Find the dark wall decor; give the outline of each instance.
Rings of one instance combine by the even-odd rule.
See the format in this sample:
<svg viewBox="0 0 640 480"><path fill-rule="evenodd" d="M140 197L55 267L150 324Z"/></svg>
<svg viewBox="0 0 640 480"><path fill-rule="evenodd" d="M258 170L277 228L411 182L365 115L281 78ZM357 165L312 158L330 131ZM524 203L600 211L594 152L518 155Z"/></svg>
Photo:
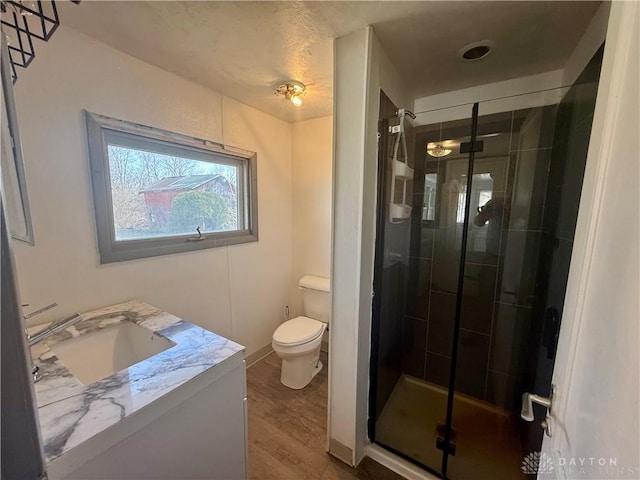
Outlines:
<svg viewBox="0 0 640 480"><path fill-rule="evenodd" d="M16 67L27 68L35 57L34 39L47 42L58 27L60 22L55 0L44 1L40 0L33 1L19 0L1 0L0 5L0 22L2 26L2 31L7 38L13 81L17 81L17 72ZM69 0L75 4L79 4L81 0Z"/></svg>

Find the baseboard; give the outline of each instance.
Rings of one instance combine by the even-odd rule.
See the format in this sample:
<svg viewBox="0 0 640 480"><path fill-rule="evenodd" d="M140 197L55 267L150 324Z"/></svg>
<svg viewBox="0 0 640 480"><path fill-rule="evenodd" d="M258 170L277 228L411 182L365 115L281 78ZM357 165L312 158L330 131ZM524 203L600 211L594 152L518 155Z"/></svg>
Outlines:
<svg viewBox="0 0 640 480"><path fill-rule="evenodd" d="M329 445L329 454L330 454L348 465L353 467L353 450L340 442L333 438L330 438Z"/></svg>
<svg viewBox="0 0 640 480"><path fill-rule="evenodd" d="M408 461L396 455L373 443L368 443L365 447L365 455L405 478L409 480L437 480L438 477L420 468Z"/></svg>
<svg viewBox="0 0 640 480"><path fill-rule="evenodd" d="M245 357L246 366L249 367L262 359L268 355L273 351L271 343L260 348L256 351L249 355Z"/></svg>

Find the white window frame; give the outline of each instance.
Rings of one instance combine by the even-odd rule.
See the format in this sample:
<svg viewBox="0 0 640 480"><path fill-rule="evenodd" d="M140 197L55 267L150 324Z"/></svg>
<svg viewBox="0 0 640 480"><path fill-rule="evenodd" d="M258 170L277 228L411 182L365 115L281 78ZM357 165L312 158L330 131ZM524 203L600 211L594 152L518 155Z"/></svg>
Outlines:
<svg viewBox="0 0 640 480"><path fill-rule="evenodd" d="M257 160L258 155L254 152L126 121L108 117L85 111L96 226L101 264L109 263L258 241ZM131 145L146 145L152 151L169 153L190 159L242 166L238 178L238 202L242 209L243 224L240 229L232 231L204 233L199 238L196 234L178 235L140 239L116 240L112 202L108 149L108 145L122 145L123 139ZM119 143L110 143L109 138L121 138Z"/></svg>

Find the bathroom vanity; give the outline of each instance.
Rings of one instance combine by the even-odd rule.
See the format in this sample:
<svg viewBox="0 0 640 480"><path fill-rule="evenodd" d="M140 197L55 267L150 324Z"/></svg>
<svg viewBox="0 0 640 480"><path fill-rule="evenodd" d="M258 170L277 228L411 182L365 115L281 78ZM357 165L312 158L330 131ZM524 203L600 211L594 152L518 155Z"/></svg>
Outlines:
<svg viewBox="0 0 640 480"><path fill-rule="evenodd" d="M50 479L138 479L148 478L181 479L187 478L246 479L247 430L244 347L142 302L132 301L82 314L82 321L33 346L31 350L34 366L38 367L41 378L35 385L43 444Z"/></svg>

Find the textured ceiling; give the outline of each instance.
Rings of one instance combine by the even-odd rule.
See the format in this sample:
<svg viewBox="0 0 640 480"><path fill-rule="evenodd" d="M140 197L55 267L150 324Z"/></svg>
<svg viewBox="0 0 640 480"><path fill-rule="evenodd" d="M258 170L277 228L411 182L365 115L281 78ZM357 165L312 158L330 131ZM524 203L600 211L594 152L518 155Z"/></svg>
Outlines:
<svg viewBox="0 0 640 480"><path fill-rule="evenodd" d="M291 122L328 115L332 113L333 40L371 24L392 61L416 97L552 70L562 67L598 6L597 2L408 2L401 1L311 2L197 2L167 1L154 2L85 0L79 5L59 1L61 23L139 59L208 87L279 118ZM457 52L467 43L490 38L496 42L495 52L481 61L465 64L456 59ZM302 107L296 107L272 93L276 85L289 78L300 81L309 87Z"/></svg>

